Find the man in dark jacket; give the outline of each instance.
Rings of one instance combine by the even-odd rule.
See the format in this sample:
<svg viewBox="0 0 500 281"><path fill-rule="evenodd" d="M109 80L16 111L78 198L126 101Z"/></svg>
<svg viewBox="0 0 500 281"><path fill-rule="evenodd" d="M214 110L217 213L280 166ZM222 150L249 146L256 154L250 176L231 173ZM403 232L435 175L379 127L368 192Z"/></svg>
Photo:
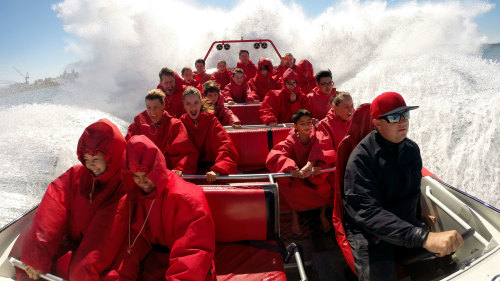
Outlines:
<svg viewBox="0 0 500 281"><path fill-rule="evenodd" d="M386 92L375 98L371 106L371 113L375 129L360 142L350 155L345 173L344 196L345 221L348 239L351 246L357 273L360 280L397 280L395 261L400 255L412 252L406 248L424 249L440 257L450 254L463 245L463 240L456 230L438 233L428 232L421 225L420 190L422 162L418 145L406 137L409 126L409 111L419 106L407 106L402 96L394 92Z"/></svg>

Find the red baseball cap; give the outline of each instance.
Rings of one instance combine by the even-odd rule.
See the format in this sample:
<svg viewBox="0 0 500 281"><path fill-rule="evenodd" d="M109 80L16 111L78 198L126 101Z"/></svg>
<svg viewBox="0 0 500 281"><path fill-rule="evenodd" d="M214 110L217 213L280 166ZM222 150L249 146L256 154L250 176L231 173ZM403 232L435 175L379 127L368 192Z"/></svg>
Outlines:
<svg viewBox="0 0 500 281"><path fill-rule="evenodd" d="M374 99L371 105L371 114L373 119L377 119L384 116L399 112L402 112L415 109L420 106L407 106L402 96L395 92L385 92Z"/></svg>

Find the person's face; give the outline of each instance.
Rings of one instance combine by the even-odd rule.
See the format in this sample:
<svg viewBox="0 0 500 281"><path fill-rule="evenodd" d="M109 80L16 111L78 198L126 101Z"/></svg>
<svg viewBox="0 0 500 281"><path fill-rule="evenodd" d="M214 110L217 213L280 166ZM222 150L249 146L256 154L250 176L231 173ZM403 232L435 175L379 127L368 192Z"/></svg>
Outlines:
<svg viewBox="0 0 500 281"><path fill-rule="evenodd" d="M289 68L293 67L294 61L294 60L293 56L288 56L288 58L287 60L285 56L284 62L286 67Z"/></svg>
<svg viewBox="0 0 500 281"><path fill-rule="evenodd" d="M151 193L156 187L152 181L147 177L145 172L135 172L137 173L133 173L133 178L135 183L146 193Z"/></svg>
<svg viewBox="0 0 500 281"><path fill-rule="evenodd" d="M396 123L389 123L383 119L373 119L373 124L384 138L389 141L395 143L399 143L405 139L407 135L409 128L409 121L402 116L401 117L400 121Z"/></svg>
<svg viewBox="0 0 500 281"><path fill-rule="evenodd" d="M217 101L219 97L219 93L215 92L207 92L205 96L207 100L210 104L215 104Z"/></svg>
<svg viewBox="0 0 500 281"><path fill-rule="evenodd" d="M233 78L234 81L236 85L242 85L244 81L244 76L245 78L244 74L240 73L235 73L234 77Z"/></svg>
<svg viewBox="0 0 500 281"><path fill-rule="evenodd" d="M260 71L261 75L266 76L267 76L268 70L264 68L260 68Z"/></svg>
<svg viewBox="0 0 500 281"><path fill-rule="evenodd" d="M300 135L305 135L309 136L311 133L313 124L312 122L312 118L309 116L303 116L296 122L298 123L293 125L295 129L299 132Z"/></svg>
<svg viewBox="0 0 500 281"><path fill-rule="evenodd" d="M86 168L90 170L95 177L97 177L101 175L105 172L107 168L107 164L105 158L103 154L100 152L93 156L87 153L84 154L84 163Z"/></svg>
<svg viewBox="0 0 500 281"><path fill-rule="evenodd" d="M173 76L169 75L163 75L161 80L161 84L167 95L171 95L175 93L175 80Z"/></svg>
<svg viewBox="0 0 500 281"><path fill-rule="evenodd" d="M297 85L297 81L295 80L286 80L285 84L287 89L292 92L294 91Z"/></svg>
<svg viewBox="0 0 500 281"><path fill-rule="evenodd" d="M201 102L200 98L196 95L192 94L185 96L183 101L185 109L185 110L191 119L196 120L199 115L201 108Z"/></svg>
<svg viewBox="0 0 500 281"><path fill-rule="evenodd" d="M220 72L224 72L226 69L226 64L224 63L219 63L217 67L217 68Z"/></svg>
<svg viewBox="0 0 500 281"><path fill-rule="evenodd" d="M146 106L146 110L148 115L151 119L153 123L159 123L161 120L164 108L164 106L160 101L159 99L147 99L145 100Z"/></svg>
<svg viewBox="0 0 500 281"><path fill-rule="evenodd" d="M353 102L352 99L345 99L337 106L338 105L333 105L333 106L336 116L342 120L347 121L351 120L354 110Z"/></svg>
<svg viewBox="0 0 500 281"><path fill-rule="evenodd" d="M249 54L245 52L242 52L239 57L240 61L244 64L247 64L249 61Z"/></svg>
<svg viewBox="0 0 500 281"><path fill-rule="evenodd" d="M183 76L184 80L189 81L193 80L193 74L192 70L185 70Z"/></svg>
<svg viewBox="0 0 500 281"><path fill-rule="evenodd" d="M329 77L321 77L319 81L318 86L320 93L327 94L331 93L331 92L333 88L333 82L331 78Z"/></svg>
<svg viewBox="0 0 500 281"><path fill-rule="evenodd" d="M205 65L203 63L199 62L195 64L195 67L198 73L204 73L205 71Z"/></svg>

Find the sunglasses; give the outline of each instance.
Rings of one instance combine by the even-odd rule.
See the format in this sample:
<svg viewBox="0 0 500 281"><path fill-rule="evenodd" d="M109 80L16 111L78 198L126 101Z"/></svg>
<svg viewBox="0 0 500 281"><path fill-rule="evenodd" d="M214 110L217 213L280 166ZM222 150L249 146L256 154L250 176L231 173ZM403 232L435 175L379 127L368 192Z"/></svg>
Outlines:
<svg viewBox="0 0 500 281"><path fill-rule="evenodd" d="M393 123L398 123L401 119L401 117L404 117L405 120L409 120L410 116L410 111L404 111L406 112L399 113L395 113L388 115L380 117L379 119L383 119L392 124Z"/></svg>

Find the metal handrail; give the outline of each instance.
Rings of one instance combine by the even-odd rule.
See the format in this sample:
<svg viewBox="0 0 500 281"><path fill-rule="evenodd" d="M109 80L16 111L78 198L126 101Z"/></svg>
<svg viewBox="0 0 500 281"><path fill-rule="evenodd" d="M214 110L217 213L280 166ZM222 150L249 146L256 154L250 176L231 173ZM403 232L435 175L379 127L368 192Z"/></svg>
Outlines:
<svg viewBox="0 0 500 281"><path fill-rule="evenodd" d="M242 124L241 129L256 129L265 128L269 129L276 128L284 128L288 127L291 128L293 124L294 123L281 123L274 127L267 125L263 124L253 125L243 125ZM224 126L225 129L233 129L233 127L231 126Z"/></svg>
<svg viewBox="0 0 500 281"><path fill-rule="evenodd" d="M261 179L278 178L291 177L291 173L264 173L260 174L237 174L222 176L217 176L217 180L250 180ZM187 175L182 175L182 178L186 180L191 180L206 179L206 175L193 175L185 174ZM322 169L320 173L326 173L333 172L337 169L334 167L332 168L328 168Z"/></svg>
<svg viewBox="0 0 500 281"><path fill-rule="evenodd" d="M53 275L49 273L40 273L39 278L50 281L64 281L64 279L57 276ZM25 264L21 261L13 257L10 257L9 261L12 265L25 271L26 271L27 265Z"/></svg>

